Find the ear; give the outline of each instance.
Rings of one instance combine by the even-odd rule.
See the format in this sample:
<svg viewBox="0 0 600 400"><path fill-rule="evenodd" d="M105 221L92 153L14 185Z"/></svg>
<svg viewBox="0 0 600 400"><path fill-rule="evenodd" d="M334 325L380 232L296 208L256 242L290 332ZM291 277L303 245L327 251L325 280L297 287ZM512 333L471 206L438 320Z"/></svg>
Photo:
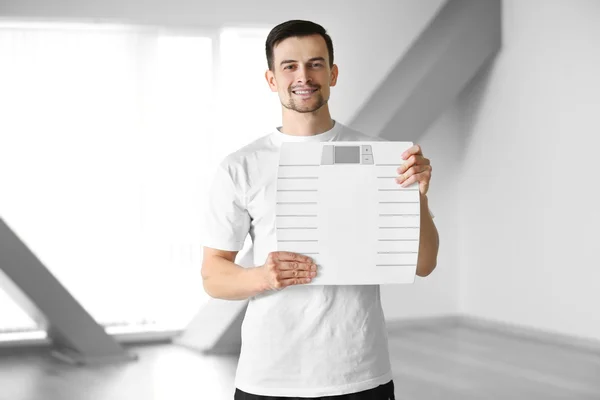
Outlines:
<svg viewBox="0 0 600 400"><path fill-rule="evenodd" d="M272 92L277 92L277 84L273 71L269 70L268 69L265 73L265 78Z"/></svg>
<svg viewBox="0 0 600 400"><path fill-rule="evenodd" d="M329 86L332 87L336 85L339 71L338 72L338 68L336 64L335 63L332 67L331 71L330 84Z"/></svg>

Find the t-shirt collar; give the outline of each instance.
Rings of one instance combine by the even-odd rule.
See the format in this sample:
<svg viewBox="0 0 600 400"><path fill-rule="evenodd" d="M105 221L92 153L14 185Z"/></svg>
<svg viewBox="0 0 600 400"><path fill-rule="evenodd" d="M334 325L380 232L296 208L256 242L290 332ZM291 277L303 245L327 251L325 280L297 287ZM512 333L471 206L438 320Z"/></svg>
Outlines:
<svg viewBox="0 0 600 400"><path fill-rule="evenodd" d="M279 144L286 142L317 142L328 141L335 137L338 133L340 129L341 125L334 120L333 121L334 125L331 129L325 132L316 135L306 136L292 135L281 132L281 126L277 127L271 136L274 143Z"/></svg>

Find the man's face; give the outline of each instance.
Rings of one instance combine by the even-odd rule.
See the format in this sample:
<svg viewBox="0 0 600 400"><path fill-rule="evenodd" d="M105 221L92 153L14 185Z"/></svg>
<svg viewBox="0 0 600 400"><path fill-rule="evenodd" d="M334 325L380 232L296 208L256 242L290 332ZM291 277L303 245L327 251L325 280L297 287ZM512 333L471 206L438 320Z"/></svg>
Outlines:
<svg viewBox="0 0 600 400"><path fill-rule="evenodd" d="M266 78L272 91L278 93L281 103L286 108L301 113L315 112L328 102L330 95L330 87L335 86L337 78L337 66L329 67L329 57L326 42L320 35L312 35L303 37L290 37L278 43L273 50L273 71L266 71Z"/></svg>

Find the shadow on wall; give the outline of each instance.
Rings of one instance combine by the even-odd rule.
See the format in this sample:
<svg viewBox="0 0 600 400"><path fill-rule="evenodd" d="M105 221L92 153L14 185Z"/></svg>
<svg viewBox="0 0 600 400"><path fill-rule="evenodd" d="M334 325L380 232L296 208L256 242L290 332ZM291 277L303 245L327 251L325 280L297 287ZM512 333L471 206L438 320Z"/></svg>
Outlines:
<svg viewBox="0 0 600 400"><path fill-rule="evenodd" d="M481 69L465 87L460 93L456 100L456 104L458 111L458 123L460 131L456 138L461 141L458 145L461 150L461 156L458 160L457 171L459 174L463 171L465 156L468 152L477 122L481 115L482 101L486 96L489 86L491 80L495 70L496 61L502 50L485 62Z"/></svg>

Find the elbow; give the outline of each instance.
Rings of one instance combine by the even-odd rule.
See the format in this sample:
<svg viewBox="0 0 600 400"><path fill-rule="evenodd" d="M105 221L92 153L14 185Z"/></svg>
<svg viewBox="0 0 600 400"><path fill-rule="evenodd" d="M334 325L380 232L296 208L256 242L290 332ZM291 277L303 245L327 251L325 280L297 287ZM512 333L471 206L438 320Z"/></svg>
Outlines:
<svg viewBox="0 0 600 400"><path fill-rule="evenodd" d="M435 269L437 265L437 261L439 248L439 236L436 229L435 242L430 246L426 247L423 252L419 257L417 264L416 275L420 277L426 277L430 275Z"/></svg>
<svg viewBox="0 0 600 400"><path fill-rule="evenodd" d="M203 288L206 294L210 297L214 299L222 299L218 293L216 289L214 284L214 280L213 280L209 278L205 278L203 275Z"/></svg>
<svg viewBox="0 0 600 400"><path fill-rule="evenodd" d="M203 288L206 294L210 297L214 299L218 298L211 289L210 287L211 285L206 283L208 282L204 279L203 280Z"/></svg>
<svg viewBox="0 0 600 400"><path fill-rule="evenodd" d="M421 266L417 267L416 274L417 276L422 277L426 277L430 275L436 267L437 262L432 264L424 266Z"/></svg>
<svg viewBox="0 0 600 400"><path fill-rule="evenodd" d="M209 267L206 259L204 259L202 263L201 270L201 276L204 284L206 284L207 279L209 279L210 275L210 267Z"/></svg>
<svg viewBox="0 0 600 400"><path fill-rule="evenodd" d="M207 264L205 260L202 265L201 272L203 286L204 292L212 298L217 298L212 289L212 283L210 271L210 267Z"/></svg>

